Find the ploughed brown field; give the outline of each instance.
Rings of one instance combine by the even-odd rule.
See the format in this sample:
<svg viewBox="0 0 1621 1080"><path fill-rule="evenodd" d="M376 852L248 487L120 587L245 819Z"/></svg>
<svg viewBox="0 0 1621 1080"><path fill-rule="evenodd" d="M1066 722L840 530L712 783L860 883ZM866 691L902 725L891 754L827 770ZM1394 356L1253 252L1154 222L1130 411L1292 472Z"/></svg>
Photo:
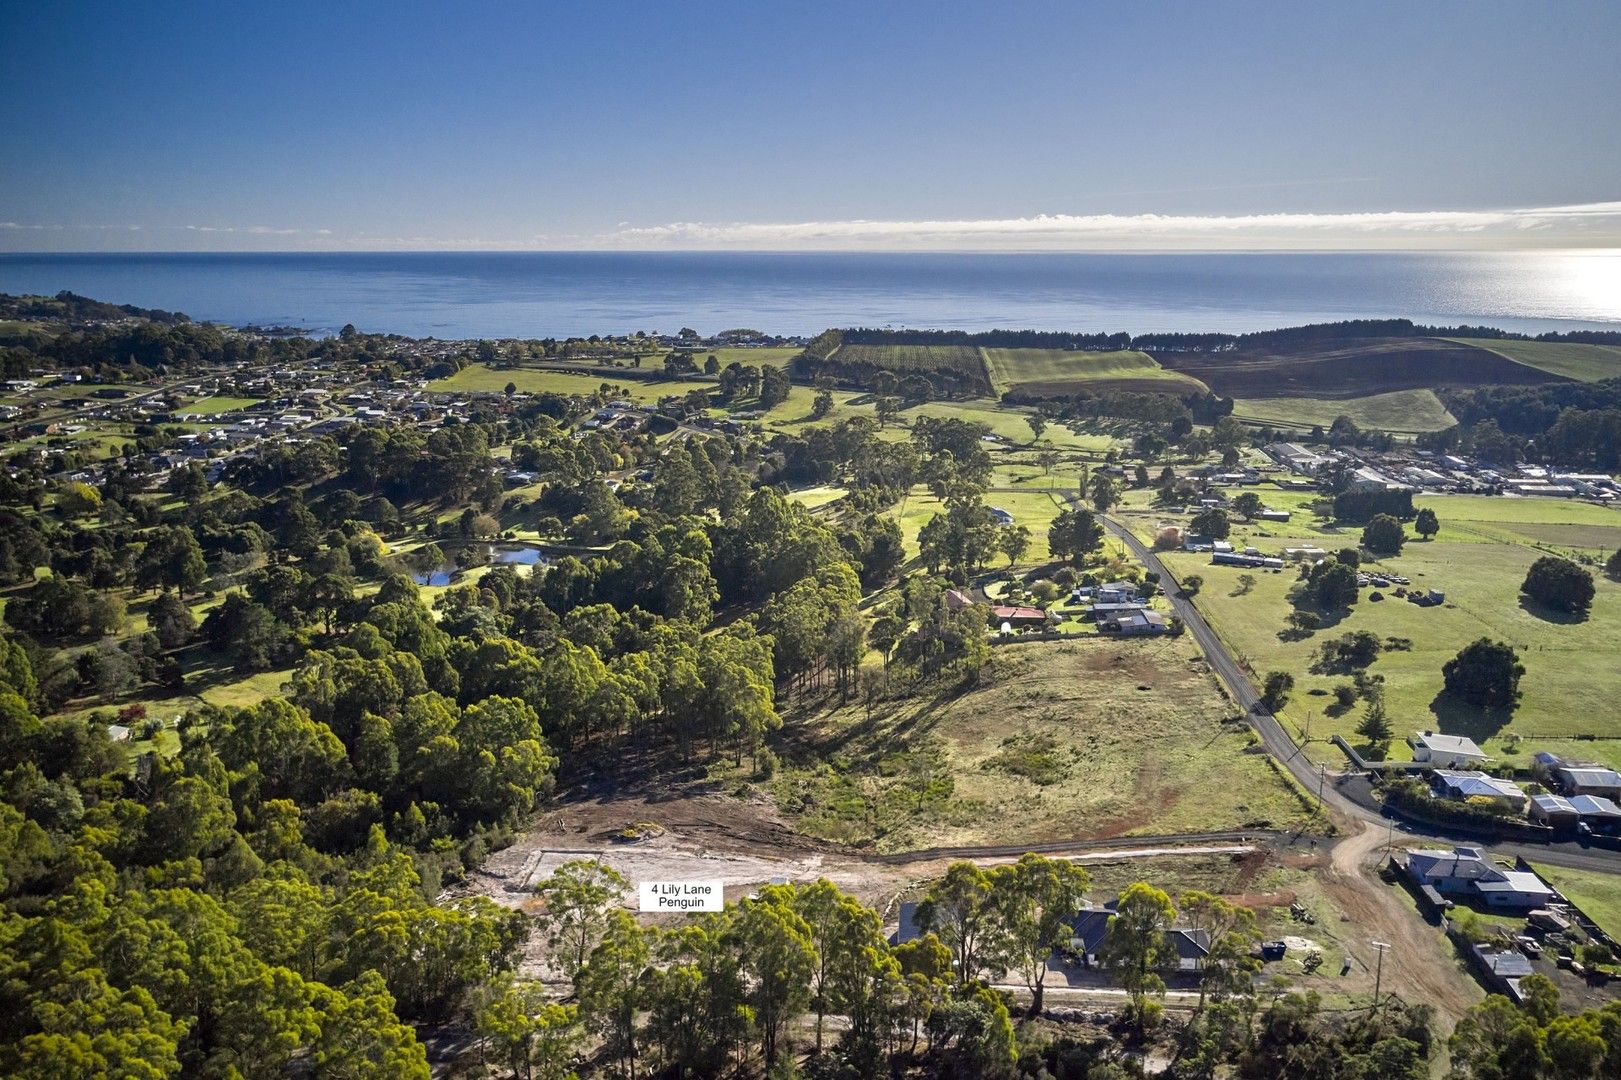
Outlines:
<svg viewBox="0 0 1621 1080"><path fill-rule="evenodd" d="M1527 385L1566 381L1563 377L1516 362L1483 348L1438 339L1388 338L1290 345L1285 349L1258 348L1216 353L1151 352L1155 360L1164 367L1198 378L1219 395L1237 398L1302 397L1349 398L1409 389L1500 384Z"/></svg>

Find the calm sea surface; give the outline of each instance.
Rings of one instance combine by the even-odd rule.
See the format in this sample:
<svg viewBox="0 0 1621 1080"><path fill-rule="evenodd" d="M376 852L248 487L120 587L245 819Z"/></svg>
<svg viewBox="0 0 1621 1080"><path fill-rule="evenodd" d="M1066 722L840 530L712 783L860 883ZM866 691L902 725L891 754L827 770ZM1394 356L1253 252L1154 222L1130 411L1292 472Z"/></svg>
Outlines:
<svg viewBox="0 0 1621 1080"><path fill-rule="evenodd" d="M1207 255L742 253L0 254L0 292L52 293L65 289L102 300L183 311L195 318L238 324L297 325L328 334L350 321L361 329L446 338L567 336L691 327L707 334L739 326L780 334L810 334L832 326L1061 329L1083 331L1248 331L1313 321L1404 316L1425 323L1484 323L1517 330L1621 329L1621 251L1547 254L1211 254Z"/></svg>

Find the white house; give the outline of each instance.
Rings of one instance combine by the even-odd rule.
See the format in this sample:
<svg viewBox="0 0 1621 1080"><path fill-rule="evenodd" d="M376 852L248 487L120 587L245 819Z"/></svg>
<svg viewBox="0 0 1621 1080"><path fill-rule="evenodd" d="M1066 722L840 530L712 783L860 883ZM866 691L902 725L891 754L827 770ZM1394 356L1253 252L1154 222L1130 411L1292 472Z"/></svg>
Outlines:
<svg viewBox="0 0 1621 1080"><path fill-rule="evenodd" d="M1407 740L1415 762L1426 763L1440 769L1468 768L1486 762L1489 757L1468 737L1444 735L1426 731L1414 735Z"/></svg>
<svg viewBox="0 0 1621 1080"><path fill-rule="evenodd" d="M1479 847L1459 846L1449 851L1435 850L1413 851L1408 856L1408 872L1421 884L1432 886L1441 894L1474 895L1492 907L1536 909L1542 907L1558 894L1533 873L1500 869L1490 862Z"/></svg>

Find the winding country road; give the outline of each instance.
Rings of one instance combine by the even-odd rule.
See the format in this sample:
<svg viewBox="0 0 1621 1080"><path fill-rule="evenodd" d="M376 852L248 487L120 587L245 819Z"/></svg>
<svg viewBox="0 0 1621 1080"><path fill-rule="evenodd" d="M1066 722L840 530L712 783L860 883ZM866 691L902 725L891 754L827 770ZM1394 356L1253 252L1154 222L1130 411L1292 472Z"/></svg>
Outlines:
<svg viewBox="0 0 1621 1080"><path fill-rule="evenodd" d="M1260 698L1243 667L1181 588L1180 582L1153 550L1118 522L1100 513L1097 518L1109 534L1122 542L1143 565L1157 574L1174 615L1182 621L1233 700L1243 709L1269 752L1284 766L1307 791L1319 792L1325 804L1347 818L1381 830L1391 826L1388 818L1337 789L1343 774L1329 773L1314 766ZM1490 845L1494 851L1565 867L1621 874L1621 853L1587 848L1569 842L1549 845L1502 843ZM1400 826L1404 833L1448 843L1480 843L1409 822ZM1074 492L1065 494L1073 503Z"/></svg>

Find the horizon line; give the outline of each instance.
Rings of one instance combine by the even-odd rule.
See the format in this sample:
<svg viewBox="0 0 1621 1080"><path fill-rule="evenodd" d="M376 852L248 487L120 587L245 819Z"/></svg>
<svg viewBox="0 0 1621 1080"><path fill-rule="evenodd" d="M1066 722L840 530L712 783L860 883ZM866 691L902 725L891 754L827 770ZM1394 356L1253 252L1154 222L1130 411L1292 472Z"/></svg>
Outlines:
<svg viewBox="0 0 1621 1080"><path fill-rule="evenodd" d="M1500 247L1291 247L1085 248L1063 249L1036 247L1014 248L853 247L845 248L809 247L587 247L569 248L471 247L467 246L407 248L383 247L327 248L266 248L72 249L0 250L0 258L75 256L265 255L804 255L834 256L869 255L1078 256L1297 255L1550 255L1621 254L1621 242L1609 240L1588 245L1575 244L1559 247L1506 246Z"/></svg>

